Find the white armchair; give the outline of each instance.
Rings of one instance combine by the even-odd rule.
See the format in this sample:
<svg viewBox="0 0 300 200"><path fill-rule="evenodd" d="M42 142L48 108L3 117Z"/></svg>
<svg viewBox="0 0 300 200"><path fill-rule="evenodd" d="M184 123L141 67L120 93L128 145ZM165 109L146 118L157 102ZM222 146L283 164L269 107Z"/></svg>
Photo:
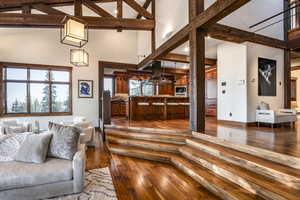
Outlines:
<svg viewBox="0 0 300 200"><path fill-rule="evenodd" d="M95 129L90 121L87 121L85 117L74 117L73 122L63 122L64 125L70 126L74 126L79 128L82 130L82 134L80 136L80 142L81 144L85 144L88 146L94 146L95 133Z"/></svg>
<svg viewBox="0 0 300 200"><path fill-rule="evenodd" d="M31 127L32 127L30 123L26 122L21 123L16 120L5 120L0 123L0 134L4 135L5 134L20 133L27 132L31 131Z"/></svg>
<svg viewBox="0 0 300 200"><path fill-rule="evenodd" d="M272 128L274 124L287 123L293 123L297 121L297 111L293 109L280 109L276 111L274 110L256 110L256 121L259 127L259 123L268 123L272 125Z"/></svg>

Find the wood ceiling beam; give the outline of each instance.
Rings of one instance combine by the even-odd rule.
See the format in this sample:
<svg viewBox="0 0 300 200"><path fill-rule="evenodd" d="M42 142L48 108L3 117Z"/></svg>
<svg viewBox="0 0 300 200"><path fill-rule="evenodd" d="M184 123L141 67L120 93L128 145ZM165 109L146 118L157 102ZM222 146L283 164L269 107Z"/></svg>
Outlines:
<svg viewBox="0 0 300 200"><path fill-rule="evenodd" d="M59 15L54 15L34 14L30 14L8 13L0 13L0 26L5 27L28 27L55 28L59 28L63 25L61 23L64 17L65 16ZM134 19L119 19L115 18L93 17L89 17L85 16L80 18L87 22L89 26L89 28L94 29L116 29L120 28L126 30L152 30L155 25L154 20Z"/></svg>
<svg viewBox="0 0 300 200"><path fill-rule="evenodd" d="M156 59L161 56L165 55L177 47L185 42L189 40L189 34L192 29L199 28L207 28L207 26L217 22L218 21L235 10L239 8L251 0L218 0L203 12L196 17L187 25L175 34L168 40L164 43L151 54L138 64L138 68L141 69L145 68L151 61Z"/></svg>
<svg viewBox="0 0 300 200"><path fill-rule="evenodd" d="M82 0L74 0L74 16L81 17L82 15Z"/></svg>
<svg viewBox="0 0 300 200"><path fill-rule="evenodd" d="M215 39L223 40L237 43L250 42L251 42L267 46L276 48L285 49L287 48L287 44L285 41L265 36L251 32L246 31L232 27L220 24L215 24L211 26L206 30L207 35Z"/></svg>
<svg viewBox="0 0 300 200"><path fill-rule="evenodd" d="M173 53L169 53L166 55L158 58L161 60L163 60L173 62L186 63L190 63L190 57L186 55ZM206 58L205 59L205 65L207 65L212 66L217 64L217 60L216 59Z"/></svg>
<svg viewBox="0 0 300 200"><path fill-rule="evenodd" d="M95 3L93 1L89 0L83 0L83 4L90 9L96 13L100 16L105 17L113 18L115 17L110 14L110 13L103 9Z"/></svg>
<svg viewBox="0 0 300 200"><path fill-rule="evenodd" d="M52 15L67 15L67 14L63 12L53 8L48 5L47 5L43 3L38 3L40 4L35 4L31 5L31 7L47 14Z"/></svg>
<svg viewBox="0 0 300 200"><path fill-rule="evenodd" d="M123 0L117 0L117 18L121 19L122 17L123 19ZM119 32L120 32L123 30L121 29L116 30Z"/></svg>
<svg viewBox="0 0 300 200"><path fill-rule="evenodd" d="M137 65L133 64L123 63L114 62L104 61L100 61L98 62L102 64L100 65L104 68L115 69L120 69L135 70L137 69Z"/></svg>
<svg viewBox="0 0 300 200"><path fill-rule="evenodd" d="M30 4L43 3L52 7L61 6L65 6L72 5L74 4L74 0L12 0L14 1L7 0L2 1L2 0L0 2L0 12L13 11L15 11L22 10L22 6L25 4ZM95 3L107 3L114 2L117 0L90 0L93 1Z"/></svg>
<svg viewBox="0 0 300 200"><path fill-rule="evenodd" d="M147 19L153 19L153 15L150 13L144 8L138 4L135 0L122 0L124 1L132 8L136 11L141 15Z"/></svg>
<svg viewBox="0 0 300 200"><path fill-rule="evenodd" d="M143 6L143 8L147 10L151 2L153 2L153 0L146 0ZM139 19L143 18L142 17L141 13L140 15L139 13L136 18ZM153 13L152 14L153 16Z"/></svg>

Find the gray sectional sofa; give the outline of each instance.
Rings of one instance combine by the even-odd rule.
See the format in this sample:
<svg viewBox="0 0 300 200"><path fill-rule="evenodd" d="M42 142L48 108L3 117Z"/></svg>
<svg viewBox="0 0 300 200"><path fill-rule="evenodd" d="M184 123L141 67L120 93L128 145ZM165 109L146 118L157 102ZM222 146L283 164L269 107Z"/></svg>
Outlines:
<svg viewBox="0 0 300 200"><path fill-rule="evenodd" d="M0 200L31 200L42 199L69 194L82 192L83 188L84 180L85 164L86 158L84 145L83 144L75 155L72 160L68 160L52 158L48 158L44 163L40 164L17 162L1 162L0 167Z"/></svg>

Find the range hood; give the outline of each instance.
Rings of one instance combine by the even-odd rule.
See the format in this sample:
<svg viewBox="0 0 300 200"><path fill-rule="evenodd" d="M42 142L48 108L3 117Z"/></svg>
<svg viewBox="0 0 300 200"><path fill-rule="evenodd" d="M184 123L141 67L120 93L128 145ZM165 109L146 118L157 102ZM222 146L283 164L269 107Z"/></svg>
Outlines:
<svg viewBox="0 0 300 200"><path fill-rule="evenodd" d="M155 84L162 85L171 84L172 82L172 81L167 79L164 75L164 74L161 61L154 61L151 63L152 75L149 81L153 82Z"/></svg>

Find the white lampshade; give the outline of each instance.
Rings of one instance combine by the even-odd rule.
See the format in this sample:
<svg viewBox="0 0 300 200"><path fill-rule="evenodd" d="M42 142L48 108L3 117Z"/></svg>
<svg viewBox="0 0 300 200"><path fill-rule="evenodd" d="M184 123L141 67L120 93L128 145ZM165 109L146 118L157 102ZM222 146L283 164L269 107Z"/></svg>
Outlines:
<svg viewBox="0 0 300 200"><path fill-rule="evenodd" d="M61 41L64 45L65 44L78 47L83 47L88 41L88 31L87 24L86 24L81 20L73 17L67 16L66 17L63 22L64 24L62 29L61 30Z"/></svg>
<svg viewBox="0 0 300 200"><path fill-rule="evenodd" d="M85 67L89 65L89 54L83 49L71 49L70 52L70 63L76 66L81 67Z"/></svg>

